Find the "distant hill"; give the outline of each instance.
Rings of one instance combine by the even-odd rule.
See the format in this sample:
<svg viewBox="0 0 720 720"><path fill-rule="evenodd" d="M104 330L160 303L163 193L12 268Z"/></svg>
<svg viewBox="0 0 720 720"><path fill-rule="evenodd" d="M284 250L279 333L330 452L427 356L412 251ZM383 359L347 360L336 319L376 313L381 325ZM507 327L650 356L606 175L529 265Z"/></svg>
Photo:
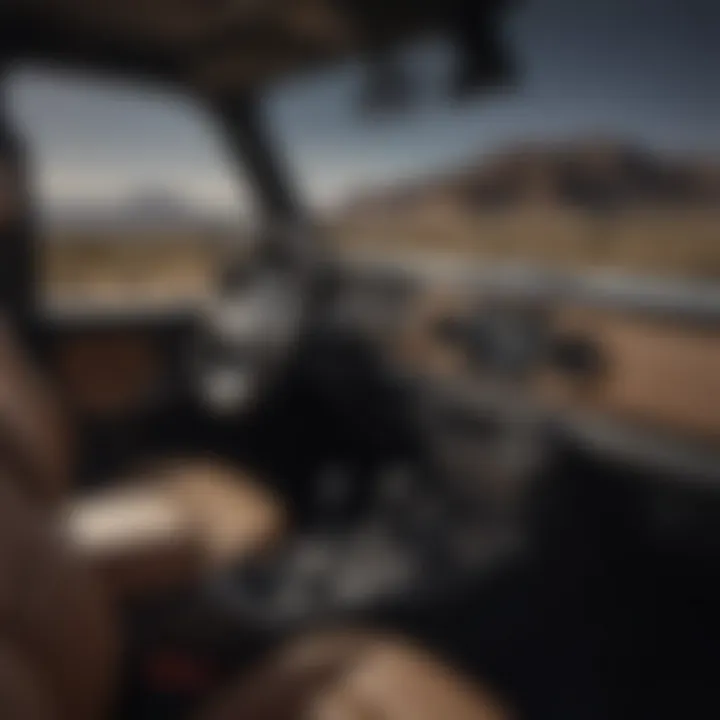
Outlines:
<svg viewBox="0 0 720 720"><path fill-rule="evenodd" d="M698 158L664 155L629 143L594 139L552 144L527 144L468 162L464 167L401 186L383 189L355 198L330 219L331 229L340 246L399 252L431 251L458 254L484 262L512 262L556 268L619 268L632 273L720 279L720 163Z"/></svg>
<svg viewBox="0 0 720 720"><path fill-rule="evenodd" d="M427 204L451 206L463 212L478 213L525 207L567 208L599 213L666 207L685 208L695 207L720 208L720 163L664 156L630 144L609 140L582 140L555 144L526 144L468 164L464 168L403 187L374 192L354 199L340 211L339 218L352 218L367 215L403 215Z"/></svg>
<svg viewBox="0 0 720 720"><path fill-rule="evenodd" d="M67 237L77 233L98 235L100 240L107 235L133 236L182 233L237 232L239 221L226 213L216 213L194 205L188 201L169 192L153 189L135 194L117 203L97 204L79 204L58 208L48 213L44 219L46 225L51 228L55 237Z"/></svg>

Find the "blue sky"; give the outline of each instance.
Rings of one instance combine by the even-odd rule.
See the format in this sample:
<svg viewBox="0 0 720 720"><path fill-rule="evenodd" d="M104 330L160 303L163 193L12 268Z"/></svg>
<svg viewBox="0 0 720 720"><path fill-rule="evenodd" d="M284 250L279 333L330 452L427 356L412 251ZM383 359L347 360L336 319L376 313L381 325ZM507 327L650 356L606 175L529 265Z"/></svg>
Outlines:
<svg viewBox="0 0 720 720"><path fill-rule="evenodd" d="M308 197L317 206L330 206L366 188L424 174L503 148L520 140L598 135L625 138L670 152L720 155L720 43L716 37L720 23L720 5L712 0L527 0L508 28L508 38L519 57L522 83L510 92L460 105L449 104L438 91L452 66L452 55L441 45L424 48L408 55L409 66L429 80L413 113L371 121L356 112L363 74L352 64L310 79L298 80L275 88L266 99L268 119ZM115 202L148 188L164 188L203 206L220 210L247 205L246 189L223 159L223 148L210 119L189 101L118 84L112 84L40 70L19 72L11 90L11 105L33 147L38 188L45 207Z"/></svg>

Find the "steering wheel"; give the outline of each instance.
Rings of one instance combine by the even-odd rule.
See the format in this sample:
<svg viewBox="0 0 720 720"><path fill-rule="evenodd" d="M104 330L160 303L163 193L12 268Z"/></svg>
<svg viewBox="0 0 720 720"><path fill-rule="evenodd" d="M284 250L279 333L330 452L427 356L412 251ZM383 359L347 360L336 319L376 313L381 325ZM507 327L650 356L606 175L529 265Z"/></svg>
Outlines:
<svg viewBox="0 0 720 720"><path fill-rule="evenodd" d="M301 336L308 307L307 301L315 267L303 237L290 238L286 232L262 242L250 258L234 264L225 272L217 289L200 310L199 326L195 336L192 360L195 389L204 407L216 415L231 415L250 410L278 376Z"/></svg>

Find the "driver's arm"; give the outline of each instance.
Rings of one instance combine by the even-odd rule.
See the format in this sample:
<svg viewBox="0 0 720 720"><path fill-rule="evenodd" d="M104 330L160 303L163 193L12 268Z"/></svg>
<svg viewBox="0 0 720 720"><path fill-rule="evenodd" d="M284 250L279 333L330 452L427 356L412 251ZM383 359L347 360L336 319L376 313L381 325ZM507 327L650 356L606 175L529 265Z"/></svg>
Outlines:
<svg viewBox="0 0 720 720"><path fill-rule="evenodd" d="M87 559L114 594L123 597L149 593L191 584L213 569L219 569L266 549L283 537L286 521L284 505L258 481L238 468L206 460L187 458L146 467L132 478L120 480L113 488L72 500L68 517L68 531L75 547Z"/></svg>

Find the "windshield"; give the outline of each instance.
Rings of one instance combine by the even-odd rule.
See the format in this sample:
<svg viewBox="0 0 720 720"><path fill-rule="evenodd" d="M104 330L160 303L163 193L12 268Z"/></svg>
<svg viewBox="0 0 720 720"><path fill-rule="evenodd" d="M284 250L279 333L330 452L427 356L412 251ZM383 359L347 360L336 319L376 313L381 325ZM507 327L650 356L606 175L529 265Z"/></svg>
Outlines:
<svg viewBox="0 0 720 720"><path fill-rule="evenodd" d="M518 262L620 267L643 272L716 277L720 272L720 162L720 86L715 69L720 66L720 50L711 28L720 26L720 11L714 2L662 0L594 0L580 3L567 0L530 0L518 4L507 30L507 42L516 58L519 80L515 87L458 103L447 100L455 64L451 50L439 43L409 50L404 57L405 81L414 97L403 112L373 115L360 112L368 77L361 66L350 63L331 73L278 87L266 100L268 116L310 204L329 221L343 247L460 252Z"/></svg>
<svg viewBox="0 0 720 720"><path fill-rule="evenodd" d="M456 62L451 49L439 42L408 49L403 56L404 80L412 99L400 113L363 113L368 72L357 62L276 86L261 99L271 134L302 200L322 219L339 248L386 253L442 252L477 259L563 268L609 268L643 274L716 279L720 273L720 84L715 71L720 65L720 48L712 32L720 23L719 6L709 0L525 0L512 12L505 36L519 73L517 85L456 103L448 98ZM206 266L207 234L246 238L254 217L249 189L201 102L135 87L40 69L16 74L9 96L15 126L21 128L33 161L34 194L43 217L48 283L79 289L85 276L92 285L99 275L123 276L124 288L144 278L157 294L184 283L206 289L210 273L187 269ZM176 250L188 227L194 228L185 254ZM126 262L127 247L147 249ZM158 246L174 248L147 257ZM124 247L122 259L110 249Z"/></svg>

